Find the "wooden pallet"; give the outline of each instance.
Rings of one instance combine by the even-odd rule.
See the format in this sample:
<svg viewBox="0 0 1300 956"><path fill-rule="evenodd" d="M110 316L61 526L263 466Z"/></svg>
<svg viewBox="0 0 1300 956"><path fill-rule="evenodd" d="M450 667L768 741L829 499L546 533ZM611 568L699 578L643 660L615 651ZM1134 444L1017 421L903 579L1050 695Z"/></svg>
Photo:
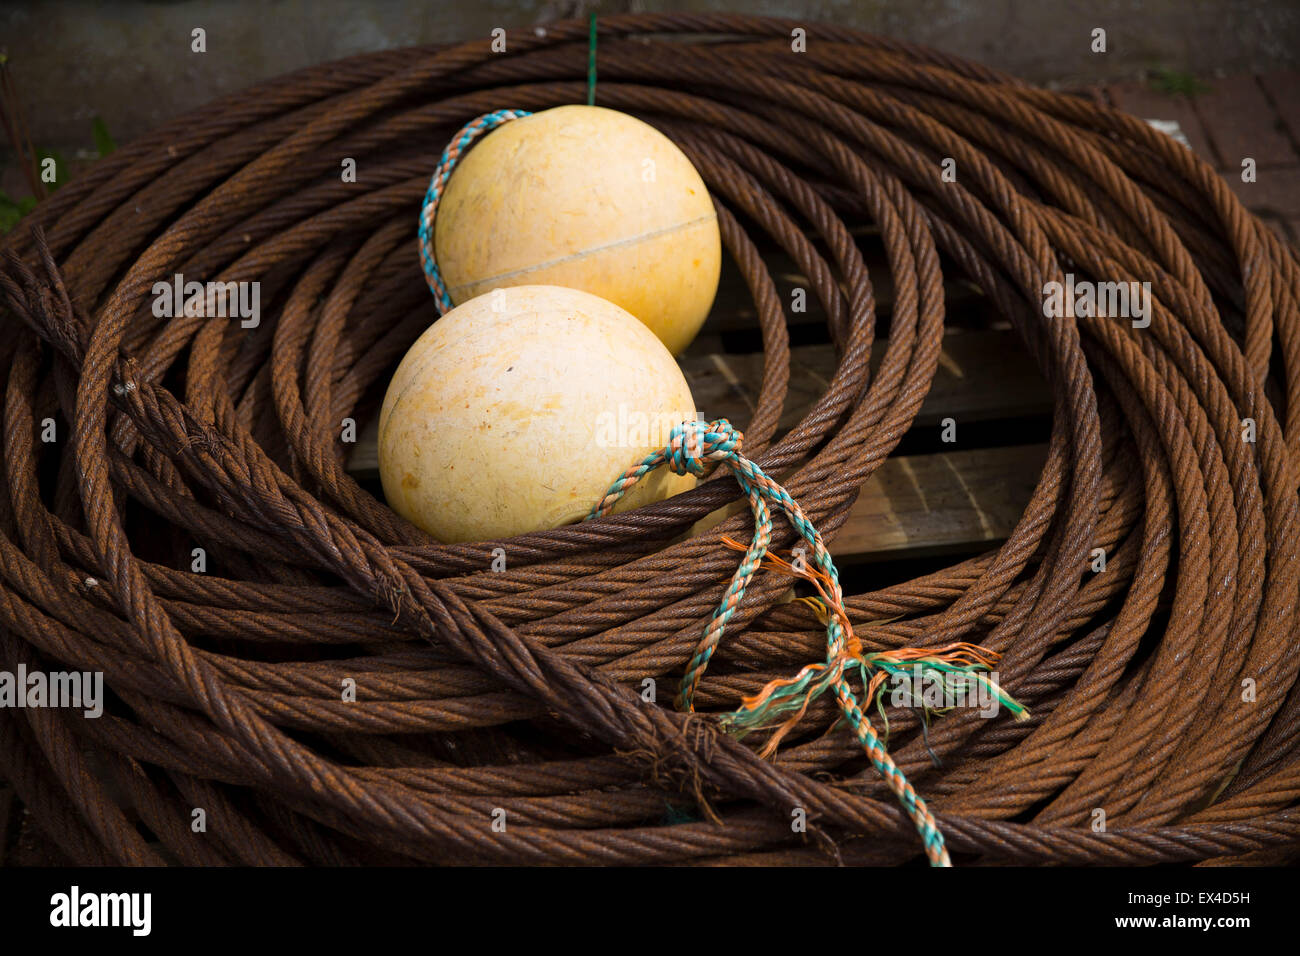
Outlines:
<svg viewBox="0 0 1300 956"><path fill-rule="evenodd" d="M947 285L948 328L933 385L904 443L865 484L849 518L830 544L848 590L861 589L867 576L877 584L883 572L910 575L936 569L964 555L985 551L1007 537L1025 508L1045 460L1050 401L1046 386L1020 343L971 287L950 280ZM762 366L755 316L736 273L727 266L714 310L697 340L679 360L700 411L710 417L727 417L743 429L753 414ZM825 332L825 318L811 301L808 313L793 317L790 385L778 435L800 420L823 393L837 364ZM42 866L67 864L63 852L27 817L11 788L0 780L0 866ZM870 230L856 231L871 268L882 327L886 327L893 297L883 253ZM376 422L370 417L347 464L350 472L374 489L377 483ZM803 283L795 267L773 250L764 251L786 302L790 289ZM957 421L957 442L947 446L939 440L940 424L946 417ZM872 351L877 363L888 342L881 340Z"/></svg>
<svg viewBox="0 0 1300 956"><path fill-rule="evenodd" d="M864 561L977 553L1006 538L1023 512L1046 459L1045 441L1051 406L1049 390L1016 335L998 323L976 291L950 281L947 302L957 313L945 337L936 378L904 445L923 446L923 452L892 455L865 484L849 518L830 545L836 558ZM724 271L717 305L698 338L679 359L699 410L709 418L726 417L743 430L755 410L764 356L754 350L756 321L737 276ZM827 341L792 346L790 385L778 435L802 419L827 387L836 366L835 349ZM373 416L361 429L347 469L361 481L377 478L377 423ZM862 238L877 290L878 310L886 317L893 303L884 256L869 234ZM824 317L811 308L791 330L794 342L826 337ZM771 267L780 287L793 288L802 282L790 263L784 271L778 262ZM957 423L957 440L948 446L938 440L940 422L949 417ZM873 349L873 364L878 363L888 343L882 338Z"/></svg>

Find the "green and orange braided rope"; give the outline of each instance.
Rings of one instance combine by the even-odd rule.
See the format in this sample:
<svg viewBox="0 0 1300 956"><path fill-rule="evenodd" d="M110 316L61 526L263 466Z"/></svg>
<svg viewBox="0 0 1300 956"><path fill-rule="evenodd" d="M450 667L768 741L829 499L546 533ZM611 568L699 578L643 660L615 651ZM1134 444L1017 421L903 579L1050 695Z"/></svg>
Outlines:
<svg viewBox="0 0 1300 956"><path fill-rule="evenodd" d="M868 697L879 691L887 675L901 673L911 664L939 675L946 688L965 681L983 682L1018 719L1026 719L1028 712L977 671L990 670L998 655L974 645L964 644L938 649L902 649L867 654L854 634L845 608L837 570L819 533L785 489L741 453L743 434L723 418L711 422L689 421L673 427L668 445L653 453L619 477L588 515L588 520L606 514L644 475L665 464L676 474L702 476L721 463L727 466L749 499L755 522L754 536L748 546L724 538L726 544L745 553L688 666L676 701L678 708L693 712L693 697L724 632L756 571L764 564L812 582L821 597L809 599L827 628L827 660L808 666L792 678L770 682L758 695L743 699L741 708L720 718L725 727L740 734L779 723L779 729L763 752L768 755L802 716L813 699L831 689L845 721L920 833L927 856L933 866L951 866L944 840L928 807L893 761L859 704L845 673L858 670ZM772 509L782 512L811 549L816 571L800 569L767 552L772 537Z"/></svg>

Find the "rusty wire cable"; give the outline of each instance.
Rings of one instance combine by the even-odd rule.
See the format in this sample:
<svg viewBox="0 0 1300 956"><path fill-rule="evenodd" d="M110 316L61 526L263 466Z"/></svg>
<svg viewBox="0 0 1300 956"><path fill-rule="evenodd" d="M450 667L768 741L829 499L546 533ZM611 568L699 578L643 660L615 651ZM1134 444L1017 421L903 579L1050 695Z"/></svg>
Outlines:
<svg viewBox="0 0 1300 956"><path fill-rule="evenodd" d="M480 43L376 53L314 68L232 95L124 147L49 198L3 243L3 488L0 497L0 661L9 668L102 670L113 697L98 720L60 709L0 709L0 769L41 824L77 862L225 864L454 863L905 862L921 852L910 826L847 732L818 701L771 760L709 718L816 655L820 629L776 575L756 578L686 716L667 703L736 563L721 537L744 535L744 515L683 541L679 534L741 493L728 477L652 507L506 542L508 569L491 572L494 542L441 546L401 520L347 473L339 421L369 411L389 369L434 315L413 249L415 212L446 139L469 118L503 107L537 110L584 99L588 23L510 33L504 55ZM943 268L977 285L1021 334L1055 396L1048 460L1021 520L1003 547L929 576L844 600L883 648L975 641L1002 655L999 678L1034 718L986 720L959 707L923 730L912 713L891 714L891 753L931 806L956 862L1103 863L1270 861L1295 857L1299 835L1296 440L1300 437L1300 274L1295 253L1245 210L1207 164L1139 120L1079 97L1042 91L958 58L835 27L809 28L807 53L791 52L789 21L722 15L624 15L600 21L600 103L655 123L685 150L715 195L725 246L745 277L760 319L765 354L761 398L746 431L746 453L784 485L832 542L860 488L908 430L935 373L944 327ZM776 438L790 367L785 317L755 235L788 252L824 307L840 362L827 391L793 430ZM1155 311L1144 330L1122 317L1044 319L1041 290L1066 274L1151 283ZM208 281L260 281L262 323L153 316L151 287L178 273ZM876 318L869 274L847 222L877 226L896 290L883 360L868 368ZM641 698L644 678L660 681L659 704ZM340 182L341 160L357 160L357 183ZM1105 574L1087 570L1096 547L1109 554ZM191 809L206 809L207 833L190 831ZM206 574L190 570L193 547L209 555ZM792 832L793 811L806 813L809 834ZM956 160L957 182L940 178L944 158Z"/></svg>

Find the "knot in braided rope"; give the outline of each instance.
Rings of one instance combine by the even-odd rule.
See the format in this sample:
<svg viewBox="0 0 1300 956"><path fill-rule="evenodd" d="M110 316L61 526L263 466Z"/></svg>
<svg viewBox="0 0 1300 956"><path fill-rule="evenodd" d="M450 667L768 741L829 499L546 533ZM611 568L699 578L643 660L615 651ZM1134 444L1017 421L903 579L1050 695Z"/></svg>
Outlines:
<svg viewBox="0 0 1300 956"><path fill-rule="evenodd" d="M808 545L828 612L826 619L827 651L825 663L811 664L790 680L772 682L758 697L744 699L741 709L720 718L725 728L740 735L768 723L772 718L794 711L796 721L812 699L829 690L835 698L841 713L871 761L914 823L932 866L951 866L942 836L928 807L893 761L860 705L845 672L854 660L866 665L847 618L836 568L820 534L785 489L740 452L743 436L726 419L682 422L671 430L669 443L621 475L589 513L588 520L608 513L636 482L662 464L679 474L703 475L709 467L725 464L748 497L755 524L754 535L718 606L707 626L687 667L676 701L677 708L693 713L693 698L729 620L734 616L752 578L767 557L772 534L771 510L781 511Z"/></svg>
<svg viewBox="0 0 1300 956"><path fill-rule="evenodd" d="M687 421L674 426L670 433L667 464L670 470L679 475L691 474L701 478L718 463L738 455L743 444L743 434L726 419L719 419L708 423L701 421Z"/></svg>

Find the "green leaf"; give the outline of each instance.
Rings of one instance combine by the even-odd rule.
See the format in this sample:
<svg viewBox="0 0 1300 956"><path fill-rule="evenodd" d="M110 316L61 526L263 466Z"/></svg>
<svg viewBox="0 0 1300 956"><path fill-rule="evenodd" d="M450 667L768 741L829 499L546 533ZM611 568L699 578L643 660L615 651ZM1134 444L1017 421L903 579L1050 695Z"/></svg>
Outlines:
<svg viewBox="0 0 1300 956"><path fill-rule="evenodd" d="M1151 71L1148 77L1148 84L1153 90L1169 95L1180 95L1195 96L1210 90L1210 86L1192 74L1187 72L1163 68L1158 68Z"/></svg>
<svg viewBox="0 0 1300 956"><path fill-rule="evenodd" d="M116 145L101 117L95 117L92 126L96 149L100 158L106 157L116 149Z"/></svg>
<svg viewBox="0 0 1300 956"><path fill-rule="evenodd" d="M33 209L36 204L36 199L29 196L17 201L14 200L4 192L0 190L0 234L6 234L14 229L18 224L21 218Z"/></svg>

